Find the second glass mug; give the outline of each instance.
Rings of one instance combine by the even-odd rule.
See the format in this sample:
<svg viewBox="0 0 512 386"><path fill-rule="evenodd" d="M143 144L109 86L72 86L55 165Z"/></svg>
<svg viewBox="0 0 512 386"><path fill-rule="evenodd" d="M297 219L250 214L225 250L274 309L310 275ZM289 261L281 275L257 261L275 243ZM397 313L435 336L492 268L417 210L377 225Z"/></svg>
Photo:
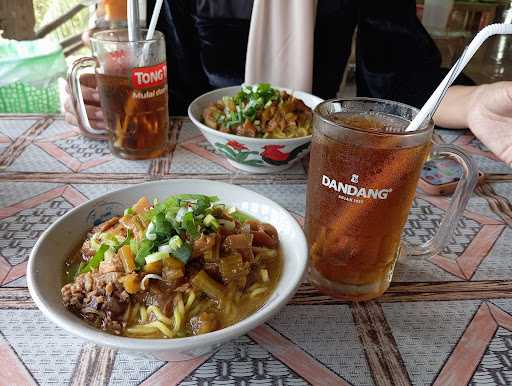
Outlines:
<svg viewBox="0 0 512 386"><path fill-rule="evenodd" d="M142 159L158 157L167 150L169 123L167 75L165 44L164 36L161 32L155 31L154 38L149 40L129 41L127 29L98 31L91 38L93 57L83 57L74 62L69 72L68 82L80 129L85 135L94 139L109 139L112 154L127 159ZM79 78L81 72L88 68L94 69L101 106L105 119L107 130L97 130L91 127L83 101ZM145 36L147 30L142 30L141 36Z"/></svg>
<svg viewBox="0 0 512 386"><path fill-rule="evenodd" d="M306 230L310 253L310 281L322 291L336 298L355 301L369 300L379 296L389 287L397 259L401 256L416 256L429 257L441 251L450 240L477 181L477 169L470 157L456 147L449 145L432 145L433 121L425 122L417 131L405 132L405 128L417 113L418 109L396 102L367 98L349 98L326 101L317 106L314 112L314 130L309 169L306 217ZM459 162L463 171L463 175L451 200L450 206L434 237L422 245L407 245L401 238L414 197L421 170L430 153L431 157L451 157ZM377 130L362 129L357 127L357 116L362 116L390 121L389 128ZM343 122L351 122L356 124L338 123L332 120L336 116L345 117Z"/></svg>

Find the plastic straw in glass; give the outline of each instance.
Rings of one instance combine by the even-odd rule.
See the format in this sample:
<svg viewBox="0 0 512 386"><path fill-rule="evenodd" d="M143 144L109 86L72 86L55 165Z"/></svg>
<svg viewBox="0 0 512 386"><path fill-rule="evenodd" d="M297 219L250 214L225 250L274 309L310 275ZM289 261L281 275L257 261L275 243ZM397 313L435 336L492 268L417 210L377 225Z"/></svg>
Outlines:
<svg viewBox="0 0 512 386"><path fill-rule="evenodd" d="M154 34L161 9L163 1L164 0L157 0L155 4L151 19L148 30L146 36L146 40L148 40L152 39Z"/></svg>
<svg viewBox="0 0 512 386"><path fill-rule="evenodd" d="M139 22L139 15L138 0L128 0L127 7L127 13L128 31L129 41L140 41Z"/></svg>
<svg viewBox="0 0 512 386"><path fill-rule="evenodd" d="M163 0L157 0L154 7L149 27L146 36L145 40L150 40L153 38L159 16L161 9ZM142 55L140 61L142 66L149 55L150 44L145 44Z"/></svg>
<svg viewBox="0 0 512 386"><path fill-rule="evenodd" d="M436 89L432 95L406 129L407 132L416 130L428 119L430 119L438 107L448 88L462 71L481 45L483 44L485 40L494 35L503 34L512 34L512 24L493 24L484 28L478 33L467 47L462 55Z"/></svg>

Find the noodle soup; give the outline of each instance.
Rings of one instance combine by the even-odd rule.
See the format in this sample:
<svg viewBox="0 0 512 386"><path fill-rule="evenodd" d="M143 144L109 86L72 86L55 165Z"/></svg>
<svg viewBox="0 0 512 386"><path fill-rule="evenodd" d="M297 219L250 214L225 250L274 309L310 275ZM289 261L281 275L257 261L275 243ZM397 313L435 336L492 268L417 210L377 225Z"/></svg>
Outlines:
<svg viewBox="0 0 512 386"><path fill-rule="evenodd" d="M251 315L265 303L276 286L281 274L282 263L277 232L272 225L257 221L242 213L218 203L216 197L192 194L183 194L170 197L163 202L151 204L144 196L120 217L114 217L90 230L79 250L65 262L65 284L62 288L62 301L69 310L99 329L117 335L142 338L174 338L204 334L229 326Z"/></svg>

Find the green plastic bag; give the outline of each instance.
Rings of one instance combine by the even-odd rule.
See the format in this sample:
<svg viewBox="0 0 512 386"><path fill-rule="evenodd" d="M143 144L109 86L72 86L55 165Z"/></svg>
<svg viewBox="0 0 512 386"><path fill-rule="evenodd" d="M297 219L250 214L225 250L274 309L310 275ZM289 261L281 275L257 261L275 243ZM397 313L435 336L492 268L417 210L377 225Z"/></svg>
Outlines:
<svg viewBox="0 0 512 386"><path fill-rule="evenodd" d="M21 41L0 39L0 113L55 113L60 111L60 105L57 81L59 77L65 75L67 68L62 49L59 44L49 39L41 39L29 41Z"/></svg>

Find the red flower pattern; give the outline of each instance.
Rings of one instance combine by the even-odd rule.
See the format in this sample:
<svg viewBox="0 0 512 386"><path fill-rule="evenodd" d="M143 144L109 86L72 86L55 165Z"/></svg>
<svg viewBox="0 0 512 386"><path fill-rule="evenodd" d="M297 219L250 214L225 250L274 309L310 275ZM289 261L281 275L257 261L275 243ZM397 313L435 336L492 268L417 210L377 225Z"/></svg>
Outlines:
<svg viewBox="0 0 512 386"><path fill-rule="evenodd" d="M238 142L234 140L231 140L227 142L227 145L231 147L232 149L240 151L244 150L248 150L248 149L245 145L241 144Z"/></svg>

